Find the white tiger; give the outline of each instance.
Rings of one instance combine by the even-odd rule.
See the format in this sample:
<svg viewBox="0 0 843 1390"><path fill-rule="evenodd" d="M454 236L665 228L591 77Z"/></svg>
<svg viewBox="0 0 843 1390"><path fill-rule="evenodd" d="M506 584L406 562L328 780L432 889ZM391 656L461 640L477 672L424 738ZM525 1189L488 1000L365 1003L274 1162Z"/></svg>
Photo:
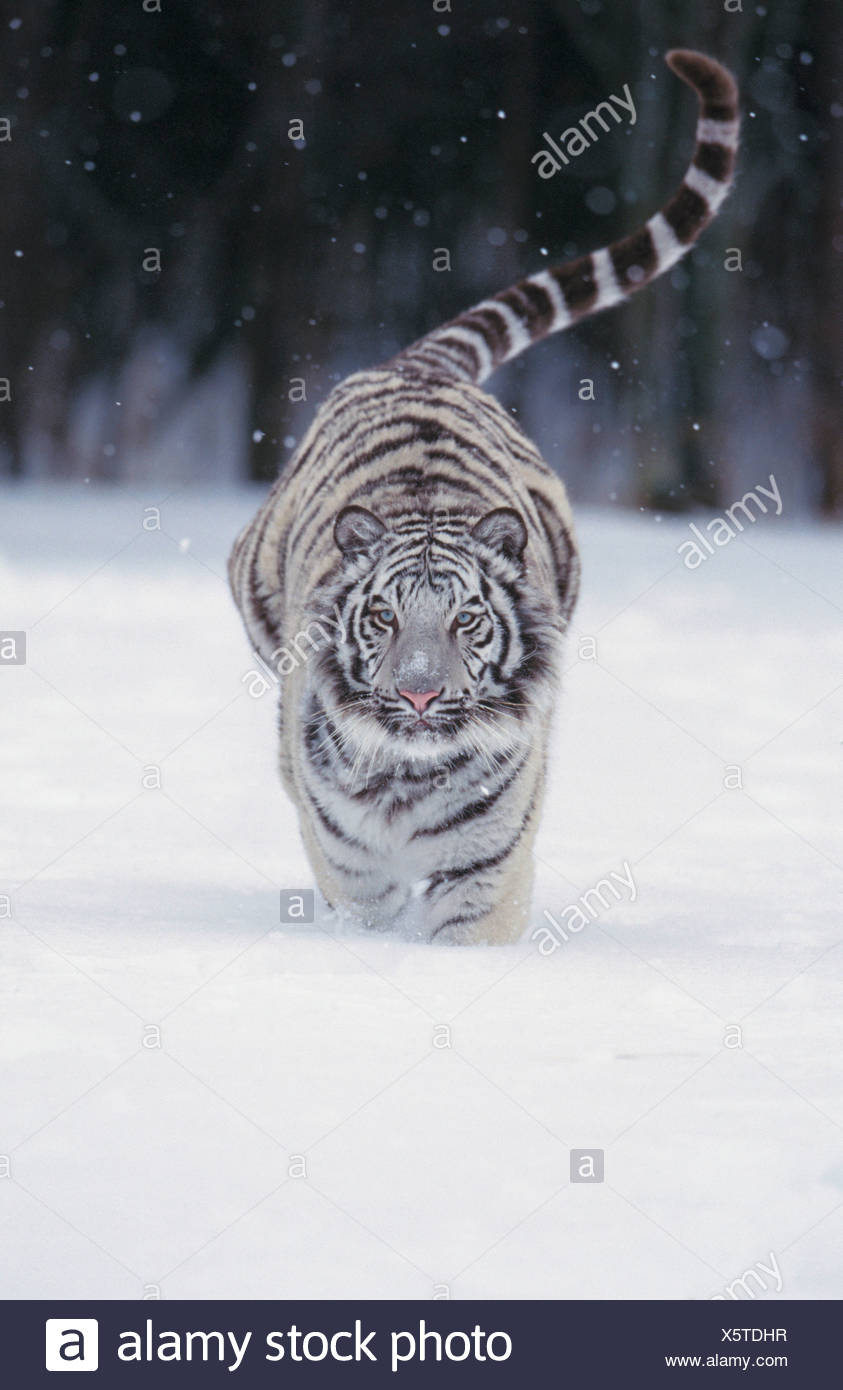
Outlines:
<svg viewBox="0 0 843 1390"><path fill-rule="evenodd" d="M280 671L280 773L297 807L306 850L325 899L364 925L436 940L505 942L519 938L526 923L532 883L532 848L545 790L546 752L563 636L578 594L579 564L566 490L514 421L478 384L527 345L625 298L680 259L715 212L729 189L738 137L737 91L731 75L714 60L691 51L673 50L666 61L700 96L694 160L674 197L638 231L591 255L532 275L432 332L378 369L353 374L331 393L256 516L239 535L230 560L230 584L249 636L260 657ZM284 662L292 646L307 659Z"/></svg>

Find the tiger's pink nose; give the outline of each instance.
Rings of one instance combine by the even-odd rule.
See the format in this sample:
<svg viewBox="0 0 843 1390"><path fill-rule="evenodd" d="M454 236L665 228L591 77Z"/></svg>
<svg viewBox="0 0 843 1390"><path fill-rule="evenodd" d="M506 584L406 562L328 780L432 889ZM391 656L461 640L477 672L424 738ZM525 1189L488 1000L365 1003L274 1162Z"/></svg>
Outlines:
<svg viewBox="0 0 843 1390"><path fill-rule="evenodd" d="M432 690L424 692L417 692L405 690L399 690L399 694L411 702L418 714L422 714L432 700L441 694L441 690Z"/></svg>

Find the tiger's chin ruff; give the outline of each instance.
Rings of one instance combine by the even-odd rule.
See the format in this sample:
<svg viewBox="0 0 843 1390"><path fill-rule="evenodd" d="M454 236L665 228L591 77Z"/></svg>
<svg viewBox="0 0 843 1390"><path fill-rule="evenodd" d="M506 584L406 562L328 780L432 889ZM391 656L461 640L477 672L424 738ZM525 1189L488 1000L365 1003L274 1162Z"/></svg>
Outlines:
<svg viewBox="0 0 843 1390"><path fill-rule="evenodd" d="M431 719L430 725L416 732L408 719L408 732L386 726L378 719L374 706L368 707L362 702L351 709L326 705L325 713L340 730L345 751L355 759L355 767L361 778L387 772L410 762L433 770L447 770L449 763L469 753L490 767L515 747L526 747L543 725L552 708L553 688L548 684L541 699L537 690L530 709L518 715L511 713L492 697L480 699L465 710L455 730L441 731ZM348 782L356 781L353 771Z"/></svg>

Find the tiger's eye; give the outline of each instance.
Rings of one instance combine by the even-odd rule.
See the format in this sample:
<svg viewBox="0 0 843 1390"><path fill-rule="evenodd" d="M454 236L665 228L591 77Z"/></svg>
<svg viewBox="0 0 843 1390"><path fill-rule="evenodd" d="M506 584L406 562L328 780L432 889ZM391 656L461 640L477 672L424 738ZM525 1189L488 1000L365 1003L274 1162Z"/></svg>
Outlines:
<svg viewBox="0 0 843 1390"><path fill-rule="evenodd" d="M396 616L394 609L387 606L382 606L371 610L372 616L376 622L378 622L384 626L390 626L394 623Z"/></svg>
<svg viewBox="0 0 843 1390"><path fill-rule="evenodd" d="M471 611L463 610L456 615L456 624L461 627L467 626L473 619L474 615Z"/></svg>

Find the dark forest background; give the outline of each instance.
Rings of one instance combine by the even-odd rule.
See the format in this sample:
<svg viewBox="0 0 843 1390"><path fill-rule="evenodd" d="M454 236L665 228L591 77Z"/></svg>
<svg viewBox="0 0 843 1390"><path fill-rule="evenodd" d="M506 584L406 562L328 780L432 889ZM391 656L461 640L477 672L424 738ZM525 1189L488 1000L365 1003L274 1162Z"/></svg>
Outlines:
<svg viewBox="0 0 843 1390"><path fill-rule="evenodd" d="M581 498L664 508L725 505L774 470L801 508L829 513L843 509L841 215L843 5L807 0L678 2L626 0L373 0L35 0L3 7L0 23L2 217L0 221L0 375L7 383L0 409L0 472L27 477L156 482L272 478L334 382L350 370L374 364L435 324L543 264L604 244L654 212L680 179L693 145L695 99L663 66L663 50L678 45L707 49L732 67L741 83L745 122L738 188L691 258L636 300L536 348L498 374L493 387ZM614 128L550 181L540 180L530 160L545 130L557 134L628 82L639 120ZM451 271L433 270L435 248L449 248ZM595 401L579 400L579 381L593 378ZM728 248L740 249L742 270L725 270Z"/></svg>

